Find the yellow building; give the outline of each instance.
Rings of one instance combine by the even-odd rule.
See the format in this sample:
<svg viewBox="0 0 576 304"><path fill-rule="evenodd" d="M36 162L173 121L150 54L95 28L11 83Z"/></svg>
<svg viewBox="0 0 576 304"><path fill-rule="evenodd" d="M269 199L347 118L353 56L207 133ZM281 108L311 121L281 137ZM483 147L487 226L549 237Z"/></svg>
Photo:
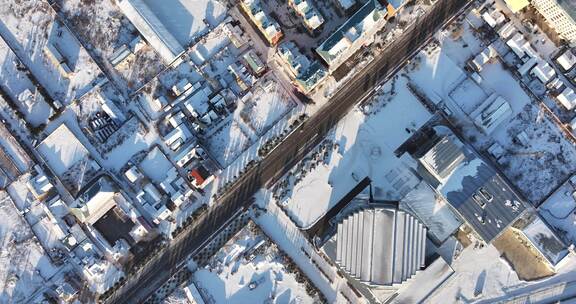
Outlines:
<svg viewBox="0 0 576 304"><path fill-rule="evenodd" d="M529 5L529 1L527 0L505 0L505 2L509 9L514 13L516 13L524 8Z"/></svg>

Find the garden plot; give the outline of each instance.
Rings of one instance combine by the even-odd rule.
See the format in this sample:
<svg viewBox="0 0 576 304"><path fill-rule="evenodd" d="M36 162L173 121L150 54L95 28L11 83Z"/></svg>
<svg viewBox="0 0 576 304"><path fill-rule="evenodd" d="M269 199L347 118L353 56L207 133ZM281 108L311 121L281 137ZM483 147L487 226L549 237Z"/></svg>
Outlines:
<svg viewBox="0 0 576 304"><path fill-rule="evenodd" d="M210 260L208 265L194 273L194 282L208 303L318 303L319 299L317 293L294 263L284 254L264 235L256 225L251 222L232 239Z"/></svg>
<svg viewBox="0 0 576 304"><path fill-rule="evenodd" d="M5 41L19 57L24 65L29 69L41 85L47 89L52 98L64 102L69 102L74 98L86 92L92 87L92 83L100 73L100 69L81 45L75 39L72 33L56 19L56 14L47 1L24 1L6 0L0 8L0 17L1 21L0 31Z"/></svg>
<svg viewBox="0 0 576 304"><path fill-rule="evenodd" d="M235 119L245 124L259 136L263 134L283 117L288 111L296 106L296 102L288 92L277 82L272 79L268 79L266 83L254 87L251 92L244 96L238 106L235 116L238 115Z"/></svg>
<svg viewBox="0 0 576 304"><path fill-rule="evenodd" d="M0 194L0 228L0 284L2 291L0 294L0 303L29 303L32 301L31 297L46 286L47 282L58 270L51 262L49 258L37 241L28 225L21 216L8 196L3 190Z"/></svg>
<svg viewBox="0 0 576 304"><path fill-rule="evenodd" d="M219 129L212 134L207 140L207 148L212 156L217 160L222 167L227 167L232 162L244 151L250 146L253 141L250 136L252 134L247 134L237 122L231 119L227 122Z"/></svg>
<svg viewBox="0 0 576 304"><path fill-rule="evenodd" d="M138 36L138 32L116 5L113 0L85 1L81 0L56 0L67 22L90 52L98 61L102 62L104 67L121 89L127 88L131 91L140 87L163 69L164 65L160 57L150 46L146 46L137 52L134 58L129 60L122 67L118 66L118 70L111 66L109 59L115 50L123 45L127 45Z"/></svg>

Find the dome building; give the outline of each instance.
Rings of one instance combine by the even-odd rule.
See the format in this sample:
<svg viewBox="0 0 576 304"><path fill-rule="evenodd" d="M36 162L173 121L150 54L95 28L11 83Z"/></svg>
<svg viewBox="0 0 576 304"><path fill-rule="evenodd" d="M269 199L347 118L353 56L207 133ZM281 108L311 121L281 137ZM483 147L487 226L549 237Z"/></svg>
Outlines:
<svg viewBox="0 0 576 304"><path fill-rule="evenodd" d="M396 286L411 278L419 270L425 266L426 229L420 221L410 214L389 206L371 205L354 212L345 217L338 223L336 235L336 253L335 262L352 277L366 284L374 286Z"/></svg>

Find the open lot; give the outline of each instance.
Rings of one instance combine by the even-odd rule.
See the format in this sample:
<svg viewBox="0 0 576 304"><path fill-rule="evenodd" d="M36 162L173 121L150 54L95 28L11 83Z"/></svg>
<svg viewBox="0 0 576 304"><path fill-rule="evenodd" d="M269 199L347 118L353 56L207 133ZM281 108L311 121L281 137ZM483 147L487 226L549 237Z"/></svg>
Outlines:
<svg viewBox="0 0 576 304"><path fill-rule="evenodd" d="M296 106L296 102L290 94L278 83L272 78L266 80L264 85L262 81L257 84L250 93L239 102L238 109L234 112L238 116L236 119L247 125L256 135L261 136L276 123L290 110Z"/></svg>
<svg viewBox="0 0 576 304"><path fill-rule="evenodd" d="M252 142L251 138L246 133L235 120L229 119L228 121L210 136L207 140L207 147L212 156L215 157L222 167L226 167L244 151L249 147Z"/></svg>
<svg viewBox="0 0 576 304"><path fill-rule="evenodd" d="M545 260L532 249L529 245L529 240L521 234L511 229L508 229L494 241L494 245L499 251L502 254L503 258L509 262L520 279L528 281L535 280L550 276L554 274L553 270L546 264Z"/></svg>

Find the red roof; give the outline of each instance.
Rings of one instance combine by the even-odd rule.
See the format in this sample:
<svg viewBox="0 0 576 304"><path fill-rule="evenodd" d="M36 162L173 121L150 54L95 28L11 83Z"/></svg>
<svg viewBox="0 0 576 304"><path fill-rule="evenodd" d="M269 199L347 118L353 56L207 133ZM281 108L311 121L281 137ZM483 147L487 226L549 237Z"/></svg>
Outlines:
<svg viewBox="0 0 576 304"><path fill-rule="evenodd" d="M196 185L201 185L203 184L205 180L202 176L198 170L199 169L194 169L190 171L190 176L196 181Z"/></svg>

